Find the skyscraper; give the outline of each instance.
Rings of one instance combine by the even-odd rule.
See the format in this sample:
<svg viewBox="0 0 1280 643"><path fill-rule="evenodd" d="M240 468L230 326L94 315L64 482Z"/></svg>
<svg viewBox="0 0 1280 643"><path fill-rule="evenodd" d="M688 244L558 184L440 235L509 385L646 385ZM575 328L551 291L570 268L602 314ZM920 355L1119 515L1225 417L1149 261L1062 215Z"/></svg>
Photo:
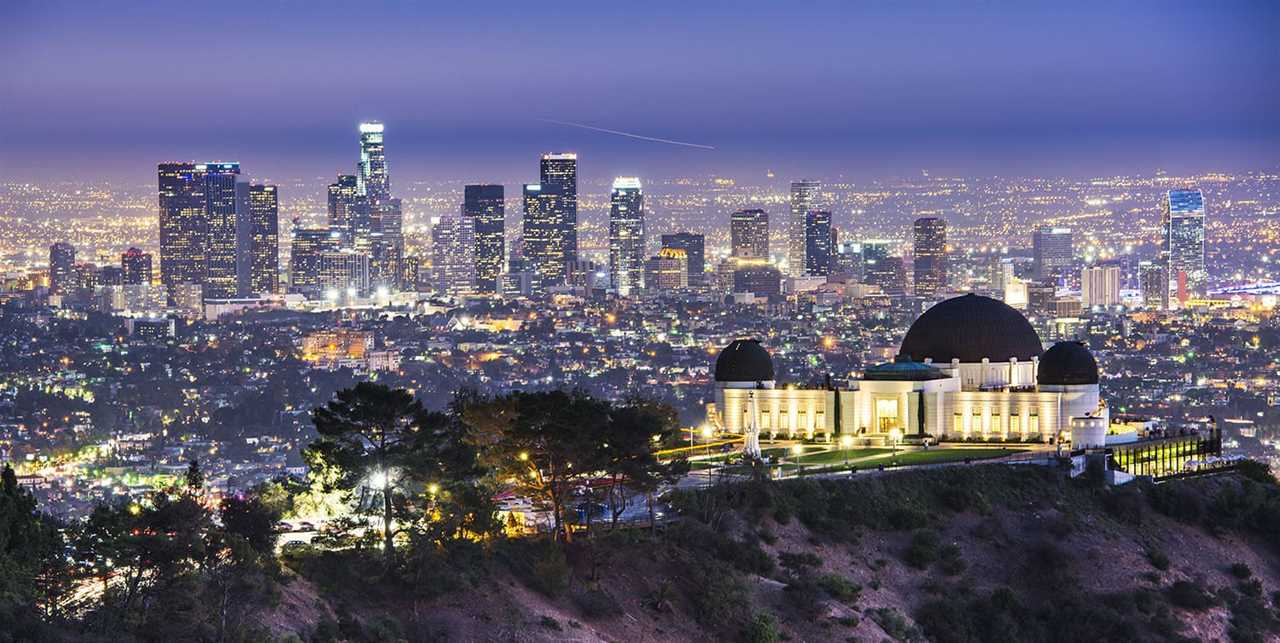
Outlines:
<svg viewBox="0 0 1280 643"><path fill-rule="evenodd" d="M559 219L560 232L562 239L559 243L566 262L577 262L578 256L577 222L578 218L577 169L577 155L573 153L548 153L542 155L540 166L540 183L543 194L556 196L551 207L557 210L555 218Z"/></svg>
<svg viewBox="0 0 1280 643"><path fill-rule="evenodd" d="M121 264L124 285L150 285L152 281L152 256L135 247L131 247L121 255Z"/></svg>
<svg viewBox="0 0 1280 643"><path fill-rule="evenodd" d="M797 277L809 274L809 263L807 259L808 237L807 220L810 212L817 209L817 198L821 185L818 181L806 179L790 183L790 219L787 226L788 246L788 268L789 276Z"/></svg>
<svg viewBox="0 0 1280 643"><path fill-rule="evenodd" d="M240 267L238 263L243 255L243 230L239 215L245 212L247 197L244 187L238 188L240 167L238 163L209 163L196 166L204 171L208 221L207 272L203 295L205 299L235 298L241 294Z"/></svg>
<svg viewBox="0 0 1280 643"><path fill-rule="evenodd" d="M1072 229L1059 227L1054 228L1042 227L1033 232L1034 278L1039 281L1056 284L1066 277L1074 261Z"/></svg>
<svg viewBox="0 0 1280 643"><path fill-rule="evenodd" d="M303 228L295 227L292 238L289 278L289 292L302 294L311 299L319 299L324 295L320 277L321 258L324 253L339 251L342 237L340 231L327 228Z"/></svg>
<svg viewBox="0 0 1280 643"><path fill-rule="evenodd" d="M661 247L681 250L685 251L688 268L688 286L695 288L701 288L705 283L705 269L704 236L700 234L694 234L687 231L673 234L665 234L661 236Z"/></svg>
<svg viewBox="0 0 1280 643"><path fill-rule="evenodd" d="M276 294L279 289L278 193L275 185L254 185L249 186L249 269L248 292L258 294Z"/></svg>
<svg viewBox="0 0 1280 643"><path fill-rule="evenodd" d="M556 193L547 191L539 184L525 184L523 188L523 203L524 215L522 229L523 236L522 245L523 258L534 273L534 293L543 293L548 288L564 284L566 258L564 228L562 221L563 212L558 206L559 197Z"/></svg>
<svg viewBox="0 0 1280 643"><path fill-rule="evenodd" d="M432 244L434 284L437 292L456 297L468 295L474 292L476 262L474 254L476 245L473 220L460 214L456 216L443 217L432 229Z"/></svg>
<svg viewBox="0 0 1280 643"><path fill-rule="evenodd" d="M464 189L463 215L473 222L475 242L474 254L475 262L475 290L480 293L497 293L499 277L502 271L505 254L505 202L503 185L466 185Z"/></svg>
<svg viewBox="0 0 1280 643"><path fill-rule="evenodd" d="M644 280L644 289L651 294L660 295L684 289L688 286L688 257L684 250L673 248L662 248L656 255L643 262Z"/></svg>
<svg viewBox="0 0 1280 643"><path fill-rule="evenodd" d="M947 288L946 243L946 223L941 219L933 217L922 217L914 222L914 235L913 258L915 294L920 297L935 298Z"/></svg>
<svg viewBox="0 0 1280 643"><path fill-rule="evenodd" d="M360 141L360 158L358 168L358 193L366 196L371 204L377 205L390 198L390 182L384 147L384 124L374 121L359 123Z"/></svg>
<svg viewBox="0 0 1280 643"><path fill-rule="evenodd" d="M368 222L366 203L359 191L359 181L356 175L338 175L336 181L328 186L328 220L330 228L340 231L349 244L354 237L357 221Z"/></svg>
<svg viewBox="0 0 1280 643"><path fill-rule="evenodd" d="M1158 261L1140 261L1138 265L1138 276L1140 289L1144 306L1153 309L1159 309L1165 305L1165 300L1168 294L1167 275L1162 263Z"/></svg>
<svg viewBox="0 0 1280 643"><path fill-rule="evenodd" d="M51 294L63 295L70 294L74 288L73 283L74 279L73 275L76 261L76 249L70 243L58 242L50 246L49 264L50 268L50 290Z"/></svg>
<svg viewBox="0 0 1280 643"><path fill-rule="evenodd" d="M162 281L167 290L170 303L174 301L176 285L202 287L206 279L209 224L206 210L204 166L191 163L163 163L158 165L159 201L160 270Z"/></svg>
<svg viewBox="0 0 1280 643"><path fill-rule="evenodd" d="M623 298L640 292L644 276L645 258L644 203L640 180L634 177L619 177L614 180L612 191L609 226L609 266L610 286ZM687 271L687 260L684 267Z"/></svg>
<svg viewBox="0 0 1280 643"><path fill-rule="evenodd" d="M808 276L827 276L831 274L833 247L833 232L831 224L831 213L827 211L811 210L805 215L804 224L805 248L804 252L805 268L803 272ZM793 185L793 205L794 201L795 183Z"/></svg>
<svg viewBox="0 0 1280 643"><path fill-rule="evenodd" d="M731 215L730 227L732 256L737 258L748 259L767 259L769 255L769 218L767 213L760 209L748 209L735 212Z"/></svg>
<svg viewBox="0 0 1280 643"><path fill-rule="evenodd" d="M1201 190L1173 190L1167 192L1161 200L1163 236L1160 257L1167 273L1165 307L1174 307L1184 304L1188 299L1205 297L1207 290L1207 275L1205 263L1205 203Z"/></svg>

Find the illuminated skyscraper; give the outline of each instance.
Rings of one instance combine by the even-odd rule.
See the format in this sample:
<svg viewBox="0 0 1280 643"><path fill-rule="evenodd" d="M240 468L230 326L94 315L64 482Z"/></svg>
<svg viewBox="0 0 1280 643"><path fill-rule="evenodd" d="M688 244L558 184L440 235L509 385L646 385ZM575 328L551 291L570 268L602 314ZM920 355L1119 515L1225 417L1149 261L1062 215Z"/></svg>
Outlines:
<svg viewBox="0 0 1280 643"><path fill-rule="evenodd" d="M612 186L609 228L609 266L610 286L623 298L640 292L644 276L645 233L644 228L644 203L640 180L633 177L617 177Z"/></svg>
<svg viewBox="0 0 1280 643"><path fill-rule="evenodd" d="M240 181L240 167L238 163L209 163L196 166L204 171L208 224L207 277L205 281L203 294L206 299L234 298L241 294L239 261L242 254L244 237L240 214L246 212L247 202L247 186L237 188Z"/></svg>
<svg viewBox="0 0 1280 643"><path fill-rule="evenodd" d="M465 185L464 194L463 215L473 222L475 242L474 254L475 260L475 290L480 293L497 293L505 255L505 202L503 185L481 185Z"/></svg>
<svg viewBox="0 0 1280 643"><path fill-rule="evenodd" d="M705 254L704 249L705 243L703 235L686 232L671 234L665 234L661 236L661 247L685 251L688 268L688 286L695 288L701 288L705 283Z"/></svg>
<svg viewBox="0 0 1280 643"><path fill-rule="evenodd" d="M946 259L946 223L942 219L931 217L922 217L914 222L914 239L913 254L915 295L920 297L935 298L946 289L948 281Z"/></svg>
<svg viewBox="0 0 1280 643"><path fill-rule="evenodd" d="M51 294L63 295L70 294L73 289L73 278L76 256L76 249L70 243L58 242L51 245L49 258L50 272L50 290Z"/></svg>
<svg viewBox="0 0 1280 643"><path fill-rule="evenodd" d="M367 295L370 291L369 270L369 258L367 254L348 248L335 251L322 252L319 257L319 286L325 298L331 300L344 296L348 298Z"/></svg>
<svg viewBox="0 0 1280 643"><path fill-rule="evenodd" d="M523 257L534 274L534 293L543 293L548 288L564 284L566 258L564 228L562 220L563 212L557 205L559 201L558 195L547 191L539 184L525 184L523 188L523 198L524 214L522 230L523 235L522 248Z"/></svg>
<svg viewBox="0 0 1280 643"><path fill-rule="evenodd" d="M656 295L682 290L688 287L688 257L684 250L673 248L662 248L656 255L643 262L644 278L644 287L647 292Z"/></svg>
<svg viewBox="0 0 1280 643"><path fill-rule="evenodd" d="M806 179L790 183L790 218L786 228L788 239L788 260L789 276L797 277L811 274L807 258L808 240L808 216L811 211L818 209L817 198L821 185L818 181ZM830 216L828 212L828 228Z"/></svg>
<svg viewBox="0 0 1280 643"><path fill-rule="evenodd" d="M1069 273L1074 262L1073 235L1071 228L1054 228L1044 227L1036 230L1033 234L1034 277L1038 281L1055 284L1061 282Z"/></svg>
<svg viewBox="0 0 1280 643"><path fill-rule="evenodd" d="M358 180L355 175L339 175L334 183L328 186L328 220L330 228L341 232L343 237L349 241L354 238L357 220L368 220L366 203L359 191Z"/></svg>
<svg viewBox="0 0 1280 643"><path fill-rule="evenodd" d="M1167 274L1161 262L1157 261L1141 261L1138 265L1138 278L1144 307L1158 309L1164 306L1168 292L1167 281Z"/></svg>
<svg viewBox="0 0 1280 643"><path fill-rule="evenodd" d="M432 245L434 284L437 292L454 297L469 295L474 292L476 265L474 254L476 245L473 221L468 217L460 214L442 218L432 229Z"/></svg>
<svg viewBox="0 0 1280 643"><path fill-rule="evenodd" d="M311 299L319 299L324 295L320 279L320 268L321 256L328 252L335 252L340 249L342 236L339 231L328 228L304 228L294 227L291 249L289 284L289 292L302 294Z"/></svg>
<svg viewBox="0 0 1280 643"><path fill-rule="evenodd" d="M557 210L556 214L563 238L559 244L562 249L565 262L576 262L578 257L577 223L578 219L577 164L577 155L573 153L550 153L542 155L540 166L540 184L542 193L555 196L551 206Z"/></svg>
<svg viewBox="0 0 1280 643"><path fill-rule="evenodd" d="M358 168L358 192L368 198L370 204L377 205L390 198L390 185L388 167L386 162L384 146L384 127L381 122L361 122L359 126L360 140L360 158Z"/></svg>
<svg viewBox="0 0 1280 643"><path fill-rule="evenodd" d="M1205 263L1205 203L1201 190L1173 190L1166 193L1161 201L1163 236L1160 257L1167 274L1166 282L1167 292L1164 303L1166 307L1178 307L1191 298L1203 298L1207 293L1207 275Z"/></svg>
<svg viewBox="0 0 1280 643"><path fill-rule="evenodd" d="M152 281L152 256L135 247L131 247L121 255L122 280L124 285L150 285Z"/></svg>
<svg viewBox="0 0 1280 643"><path fill-rule="evenodd" d="M1081 305L1086 308L1115 306L1121 303L1120 292L1120 266L1111 266L1092 266L1083 268L1081 278Z"/></svg>
<svg viewBox="0 0 1280 643"><path fill-rule="evenodd" d="M810 210L805 216L804 224L805 248L804 257L805 265L804 274L808 276L827 276L831 274L833 248L834 243L830 211Z"/></svg>
<svg viewBox="0 0 1280 643"><path fill-rule="evenodd" d="M207 251L209 228L206 206L204 166L191 163L163 163L158 166L159 198L160 273L171 303L175 296L176 285L203 286L207 275Z"/></svg>
<svg viewBox="0 0 1280 643"><path fill-rule="evenodd" d="M769 216L764 210L756 209L735 211L731 216L730 227L732 256L744 259L767 259L769 255Z"/></svg>
<svg viewBox="0 0 1280 643"><path fill-rule="evenodd" d="M278 196L276 185L250 185L249 190L249 275L248 292L256 294L276 294L279 289Z"/></svg>

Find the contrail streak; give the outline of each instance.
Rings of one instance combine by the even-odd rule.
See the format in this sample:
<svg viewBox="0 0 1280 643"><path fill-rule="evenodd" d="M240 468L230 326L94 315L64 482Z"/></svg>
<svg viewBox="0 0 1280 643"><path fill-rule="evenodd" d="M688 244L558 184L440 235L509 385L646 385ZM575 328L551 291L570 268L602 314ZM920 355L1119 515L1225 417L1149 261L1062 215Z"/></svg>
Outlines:
<svg viewBox="0 0 1280 643"><path fill-rule="evenodd" d="M627 132L597 127L579 123L569 122L550 119L537 119L543 122L617 135L642 140L701 149L716 150L714 146L679 141L668 139L646 136Z"/></svg>

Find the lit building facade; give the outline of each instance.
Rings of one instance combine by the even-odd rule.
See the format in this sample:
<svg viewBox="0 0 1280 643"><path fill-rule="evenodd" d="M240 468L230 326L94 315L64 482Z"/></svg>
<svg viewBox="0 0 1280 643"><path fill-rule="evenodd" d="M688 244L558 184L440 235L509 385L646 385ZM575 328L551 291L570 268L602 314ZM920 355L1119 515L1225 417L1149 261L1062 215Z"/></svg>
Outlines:
<svg viewBox="0 0 1280 643"><path fill-rule="evenodd" d="M1033 267L1035 279L1042 282L1058 285L1070 273L1074 260L1073 232L1070 228L1056 227L1043 227L1033 231Z"/></svg>
<svg viewBox="0 0 1280 643"><path fill-rule="evenodd" d="M473 220L465 216L452 216L441 219L432 229L432 266L436 291L449 296L458 297L474 294L476 276L476 263L474 255L476 245Z"/></svg>
<svg viewBox="0 0 1280 643"><path fill-rule="evenodd" d="M143 252L140 248L132 247L121 254L122 281L125 286L150 285L153 277L152 266L152 254Z"/></svg>
<svg viewBox="0 0 1280 643"><path fill-rule="evenodd" d="M76 260L76 249L72 244L64 242L58 242L51 245L49 250L50 282L50 292L57 295L66 295L73 291L74 271Z"/></svg>
<svg viewBox="0 0 1280 643"><path fill-rule="evenodd" d="M1081 304L1085 308L1117 306L1121 303L1120 290L1120 268L1116 266L1091 266L1083 269L1081 276Z"/></svg>
<svg viewBox="0 0 1280 643"><path fill-rule="evenodd" d="M831 213L827 211L811 210L805 214L803 230L805 239L804 266L803 274L809 276L827 276L831 274L834 242Z"/></svg>
<svg viewBox="0 0 1280 643"><path fill-rule="evenodd" d="M806 179L790 183L790 219L786 228L788 240L788 276L797 277L814 274L809 271L808 249L809 245L808 220L811 211L818 209L818 198L822 183L815 180Z"/></svg>
<svg viewBox="0 0 1280 643"><path fill-rule="evenodd" d="M703 235L686 232L661 235L661 248L679 249L685 252L688 264L688 286L695 288L699 288L705 285L706 268L705 263L705 240Z"/></svg>
<svg viewBox="0 0 1280 643"><path fill-rule="evenodd" d="M684 250L672 248L662 248L657 255L650 258L643 264L643 281L645 290L654 295L669 294L683 290L688 287L688 257Z"/></svg>
<svg viewBox="0 0 1280 643"><path fill-rule="evenodd" d="M1160 257L1166 271L1166 288L1165 307L1174 308L1185 304L1188 299L1205 297L1207 293L1207 274L1205 264L1205 204L1203 194L1200 190L1173 190L1167 192L1161 200L1162 220L1162 242Z"/></svg>
<svg viewBox="0 0 1280 643"><path fill-rule="evenodd" d="M644 202L640 179L633 177L617 177L612 185L609 226L609 267L610 287L622 297L628 297L642 290L645 270L645 239ZM687 274L687 259L685 269Z"/></svg>
<svg viewBox="0 0 1280 643"><path fill-rule="evenodd" d="M743 259L769 259L769 215L762 209L748 209L735 212L731 215L730 224L731 248L733 257Z"/></svg>
<svg viewBox="0 0 1280 643"><path fill-rule="evenodd" d="M946 257L946 221L935 217L923 217L917 219L913 225L914 240L913 251L913 269L914 293L918 296L933 299L945 291L948 284L948 277Z"/></svg>
<svg viewBox="0 0 1280 643"><path fill-rule="evenodd" d="M540 162L540 179L541 192L545 195L555 195L547 203L556 210L554 218L558 221L560 238L557 244L563 254L563 262L576 262L578 258L578 225L577 153L548 153L542 155Z"/></svg>
<svg viewBox="0 0 1280 643"><path fill-rule="evenodd" d="M279 266L278 191L275 185L249 185L249 292L255 294L274 294L279 292Z"/></svg>
<svg viewBox="0 0 1280 643"><path fill-rule="evenodd" d="M499 292L499 280L505 259L505 208L504 185L477 184L464 186L463 215L473 222L474 236L475 292L490 294Z"/></svg>

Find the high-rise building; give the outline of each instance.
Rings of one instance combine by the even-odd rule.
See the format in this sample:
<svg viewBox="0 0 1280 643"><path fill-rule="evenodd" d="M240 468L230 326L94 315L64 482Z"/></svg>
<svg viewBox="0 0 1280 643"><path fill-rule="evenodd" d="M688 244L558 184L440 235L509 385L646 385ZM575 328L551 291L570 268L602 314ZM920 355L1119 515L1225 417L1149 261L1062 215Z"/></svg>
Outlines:
<svg viewBox="0 0 1280 643"><path fill-rule="evenodd" d="M756 297L769 298L781 296L781 273L777 268L758 261L754 261L749 265L739 267L732 272L732 293L747 293Z"/></svg>
<svg viewBox="0 0 1280 643"><path fill-rule="evenodd" d="M474 292L476 264L474 254L476 245L473 222L469 217L459 215L443 218L432 227L432 264L436 291L454 297L469 295Z"/></svg>
<svg viewBox="0 0 1280 643"><path fill-rule="evenodd" d="M661 247L682 250L686 253L688 268L688 286L695 288L701 288L705 283L705 257L704 248L705 244L703 235L685 232L670 234L661 235Z"/></svg>
<svg viewBox="0 0 1280 643"><path fill-rule="evenodd" d="M548 288L564 284L566 258L564 228L562 218L564 213L558 205L559 197L556 193L547 191L539 184L525 184L523 188L523 205L524 213L522 229L523 234L522 247L523 258L534 274L533 293L538 294L545 293Z"/></svg>
<svg viewBox="0 0 1280 643"><path fill-rule="evenodd" d="M577 167L577 155L573 153L548 153L542 155L540 166L540 184L542 193L556 197L551 202L551 207L557 210L555 218L559 221L561 239L558 244L561 248L566 262L576 262L578 258L578 233L577 228L578 214Z"/></svg>
<svg viewBox="0 0 1280 643"><path fill-rule="evenodd" d="M1168 293L1167 280L1167 274L1161 262L1157 261L1140 261L1138 265L1138 276L1143 305L1148 308L1157 309L1163 307Z"/></svg>
<svg viewBox="0 0 1280 643"><path fill-rule="evenodd" d="M369 220L367 204L359 191L359 181L356 175L338 175L336 181L328 186L328 220L330 228L341 232L349 244L354 238L358 220L367 229Z"/></svg>
<svg viewBox="0 0 1280 643"><path fill-rule="evenodd" d="M1204 297L1207 293L1207 275L1205 261L1205 204L1201 190L1171 190L1164 195L1161 201L1163 236L1160 257L1167 273L1165 307L1176 307L1184 304L1188 299Z"/></svg>
<svg viewBox="0 0 1280 643"><path fill-rule="evenodd" d="M463 215L473 222L475 245L474 251L475 263L475 290L480 293L498 293L499 277L502 272L505 255L505 202L503 185L466 185L464 189Z"/></svg>
<svg viewBox="0 0 1280 643"><path fill-rule="evenodd" d="M279 290L278 200L277 186L272 185L255 185L249 186L249 275L248 292L258 294L276 294Z"/></svg>
<svg viewBox="0 0 1280 643"><path fill-rule="evenodd" d="M920 297L935 298L942 294L947 288L946 243L946 223L942 219L933 217L923 217L916 220L913 227L914 231L913 262L915 294Z"/></svg>
<svg viewBox="0 0 1280 643"><path fill-rule="evenodd" d="M121 257L121 264L124 285L150 285L152 281L152 255L132 246Z"/></svg>
<svg viewBox="0 0 1280 643"><path fill-rule="evenodd" d="M688 287L688 257L684 250L673 248L661 248L657 254L643 263L644 277L644 287L647 292L658 295L675 292Z"/></svg>
<svg viewBox="0 0 1280 643"><path fill-rule="evenodd" d="M1071 228L1055 227L1042 227L1034 231L1033 238L1034 276L1036 280L1057 285L1068 275L1074 262L1073 235Z"/></svg>
<svg viewBox="0 0 1280 643"><path fill-rule="evenodd" d="M886 256L866 263L866 283L880 287L885 294L892 295L903 295L906 291L906 281L905 266L901 256Z"/></svg>
<svg viewBox="0 0 1280 643"><path fill-rule="evenodd" d="M787 226L788 248L788 276L796 277L811 275L807 253L809 247L807 222L810 212L818 209L817 201L821 185L818 181L806 179L790 183L790 219ZM827 220L831 215L827 213Z"/></svg>
<svg viewBox="0 0 1280 643"><path fill-rule="evenodd" d="M732 256L744 259L767 259L769 255L769 218L767 213L760 209L748 209L735 212L731 215L730 228Z"/></svg>
<svg viewBox="0 0 1280 643"><path fill-rule="evenodd" d="M1120 304L1120 266L1111 266L1095 266L1087 267L1082 270L1081 280L1082 294L1081 300L1082 306L1086 308L1114 306Z"/></svg>
<svg viewBox="0 0 1280 643"><path fill-rule="evenodd" d="M834 240L834 235L831 223L831 213L827 211L811 210L805 216L804 224L805 248L804 255L805 267L804 274L810 276L827 276L831 274ZM795 184L793 184L793 205L795 196Z"/></svg>
<svg viewBox="0 0 1280 643"><path fill-rule="evenodd" d="M892 271L883 266L889 257L894 246L894 241L873 239L861 241L860 247L862 283L867 284L879 284L892 278L885 276Z"/></svg>
<svg viewBox="0 0 1280 643"><path fill-rule="evenodd" d="M210 299L234 298L242 294L240 261L243 256L245 233L240 215L246 212L247 202L247 185L241 184L239 163L209 163L196 166L204 171L208 224L207 276L204 283L203 298Z"/></svg>
<svg viewBox="0 0 1280 643"><path fill-rule="evenodd" d="M205 195L206 186L204 166L191 163L163 163L158 165L159 199L160 274L170 300L174 301L176 285L203 287L207 274L207 252L209 228Z"/></svg>
<svg viewBox="0 0 1280 643"><path fill-rule="evenodd" d="M64 242L57 242L50 246L49 264L50 268L50 290L51 294L63 295L70 294L73 289L73 276L76 259L76 250L72 244Z"/></svg>
<svg viewBox="0 0 1280 643"><path fill-rule="evenodd" d="M390 188L389 173L384 151L384 126L381 122L372 121L359 123L360 141L360 159L358 167L358 193L368 198L369 204L378 205L390 198Z"/></svg>
<svg viewBox="0 0 1280 643"><path fill-rule="evenodd" d="M369 273L369 255L353 249L347 248L339 250L322 252L319 256L318 282L325 298L332 300L340 296L354 297L367 294L370 288Z"/></svg>
<svg viewBox="0 0 1280 643"><path fill-rule="evenodd" d="M619 177L614 180L611 196L609 228L609 265L610 287L623 297L638 294L642 287L645 265L644 255L645 251L644 205L640 179L633 177ZM687 257L684 268L687 273Z"/></svg>
<svg viewBox="0 0 1280 643"><path fill-rule="evenodd" d="M291 246L289 285L289 292L302 294L312 299L320 299L324 293L320 278L320 268L321 258L324 253L338 251L341 247L342 235L340 231L328 228L294 228Z"/></svg>

